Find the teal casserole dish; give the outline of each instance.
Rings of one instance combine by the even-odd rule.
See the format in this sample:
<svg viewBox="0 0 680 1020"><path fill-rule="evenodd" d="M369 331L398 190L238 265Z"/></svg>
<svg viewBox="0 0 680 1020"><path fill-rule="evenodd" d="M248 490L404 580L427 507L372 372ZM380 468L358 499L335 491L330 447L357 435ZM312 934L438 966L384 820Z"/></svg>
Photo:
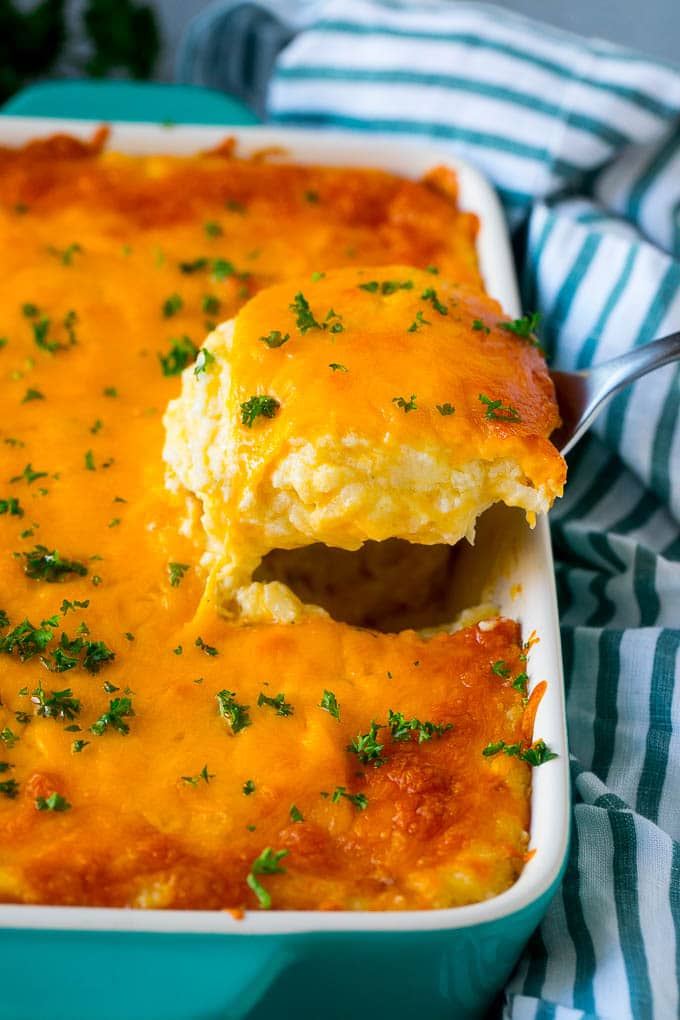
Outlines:
<svg viewBox="0 0 680 1020"><path fill-rule="evenodd" d="M0 1016L5 1020L215 1020L318 1016L345 1018L358 1014L402 1018L421 1012L429 1018L481 1018L508 977L527 939L540 921L561 879L569 837L569 779L560 649L552 557L546 520L529 531L522 514L500 506L487 513L480 523L477 545L462 550L452 585L465 581L460 600L469 605L492 600L503 614L519 620L527 637L534 630L540 639L529 659L531 682L549 681L537 715L535 737L542 737L559 756L533 772L531 854L518 881L504 893L481 903L453 909L396 913L362 912L249 912L239 920L227 912L138 911L113 909L0 905ZM461 206L480 216L479 257L487 288L513 317L520 312L507 236L500 207L491 188L475 170L439 148L347 134L287 131L256 127L236 130L241 154L273 146L283 147L290 159L302 162L380 167L417 178L437 164L449 163L459 175ZM224 128L113 125L110 147L129 153L160 152L183 154L209 148L224 138ZM95 124L15 117L0 122L0 141L11 146L57 130L89 136Z"/></svg>

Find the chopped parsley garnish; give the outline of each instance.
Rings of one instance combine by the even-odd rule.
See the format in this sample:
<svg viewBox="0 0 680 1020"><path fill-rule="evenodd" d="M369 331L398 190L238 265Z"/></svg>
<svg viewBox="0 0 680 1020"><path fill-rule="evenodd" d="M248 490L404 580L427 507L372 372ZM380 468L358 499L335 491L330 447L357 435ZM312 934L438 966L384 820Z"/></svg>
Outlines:
<svg viewBox="0 0 680 1020"><path fill-rule="evenodd" d="M331 308L327 314L322 328L328 328L330 333L336 334L344 331L344 325L340 320L343 318ZM327 325L334 319L338 320L329 325Z"/></svg>
<svg viewBox="0 0 680 1020"><path fill-rule="evenodd" d="M472 323L472 327L473 331L482 332L487 335L490 333L490 329L482 320L478 319L474 319Z"/></svg>
<svg viewBox="0 0 680 1020"><path fill-rule="evenodd" d="M531 766L536 767L558 757L558 755L550 750L541 738L532 745L523 749L521 743L507 745L503 740L489 744L483 749L482 754L487 757L492 756L502 751L507 755L517 757Z"/></svg>
<svg viewBox="0 0 680 1020"><path fill-rule="evenodd" d="M275 851L267 846L253 862L246 880L248 885L257 897L262 909L271 909L271 896L258 880L256 876L261 874L270 875L285 873L286 869L280 866L281 859L289 854L288 850Z"/></svg>
<svg viewBox="0 0 680 1020"><path fill-rule="evenodd" d="M230 211L236 213L241 214L245 214L247 210L245 205L241 202L233 199L229 199L225 201L225 208Z"/></svg>
<svg viewBox="0 0 680 1020"><path fill-rule="evenodd" d="M323 325L317 321L310 309L309 303L301 292L295 295L294 302L288 306L296 315L296 324L298 328L303 335L310 329L324 329Z"/></svg>
<svg viewBox="0 0 680 1020"><path fill-rule="evenodd" d="M256 418L260 416L271 419L275 416L277 410L280 406L279 402L272 396L264 395L254 395L240 405L242 423L251 429Z"/></svg>
<svg viewBox="0 0 680 1020"><path fill-rule="evenodd" d="M29 485L38 479L48 477L48 472L34 471L30 463L25 466L25 467L21 475L12 477L9 481L13 483L25 479Z"/></svg>
<svg viewBox="0 0 680 1020"><path fill-rule="evenodd" d="M17 651L22 661L28 661L35 655L43 652L54 636L53 629L58 625L57 617L41 621L41 627L34 627L27 618L0 640L0 651L9 654ZM3 623L5 627L9 623Z"/></svg>
<svg viewBox="0 0 680 1020"><path fill-rule="evenodd" d="M186 571L190 569L190 564L185 564L173 562L168 562L168 569L171 587L178 587L186 572Z"/></svg>
<svg viewBox="0 0 680 1020"><path fill-rule="evenodd" d="M331 691L324 689L323 695L318 707L326 711L335 719L340 720L340 707L337 701L335 694Z"/></svg>
<svg viewBox="0 0 680 1020"><path fill-rule="evenodd" d="M215 356L206 348L199 349L194 368L194 375L197 376L207 371L208 367L216 362Z"/></svg>
<svg viewBox="0 0 680 1020"><path fill-rule="evenodd" d="M381 728L379 724L372 720L368 733L362 734L358 734L346 748L349 751L358 755L360 761L364 764L370 764L377 768L388 760L380 754L385 746L377 741L378 730Z"/></svg>
<svg viewBox="0 0 680 1020"><path fill-rule="evenodd" d="M215 238L223 235L224 232L222 226L216 221L209 221L204 224L204 231L207 237L211 238Z"/></svg>
<svg viewBox="0 0 680 1020"><path fill-rule="evenodd" d="M100 737L108 729L114 730L123 735L128 735L130 727L125 719L135 715L130 697L124 697L111 699L108 711L104 712L96 722L90 727L90 731Z"/></svg>
<svg viewBox="0 0 680 1020"><path fill-rule="evenodd" d="M527 672L522 672L516 676L512 683L512 687L524 695L526 695L528 682L529 678Z"/></svg>
<svg viewBox="0 0 680 1020"><path fill-rule="evenodd" d="M252 780L248 780L243 784L242 791L245 796L249 796L254 793L256 788L255 784Z"/></svg>
<svg viewBox="0 0 680 1020"><path fill-rule="evenodd" d="M71 309L67 313L63 321L63 326L67 333L71 347L77 343L77 338L74 326L78 320L78 316L75 310Z"/></svg>
<svg viewBox="0 0 680 1020"><path fill-rule="evenodd" d="M430 301L433 307L439 314L443 316L448 314L448 308L438 300L436 290L432 288L427 288L421 295L421 299Z"/></svg>
<svg viewBox="0 0 680 1020"><path fill-rule="evenodd" d="M218 649L205 643L200 634L195 641L195 646L199 648L207 655L213 657L218 655L219 653Z"/></svg>
<svg viewBox="0 0 680 1020"><path fill-rule="evenodd" d="M201 300L201 311L207 315L217 315L220 309L220 300L216 295L210 294L204 294Z"/></svg>
<svg viewBox="0 0 680 1020"><path fill-rule="evenodd" d="M83 563L61 557L56 549L51 551L44 545L37 545L31 552L22 554L26 560L25 569L26 576L32 579L45 581L49 583L55 583L59 582L69 575L86 576L89 570Z"/></svg>
<svg viewBox="0 0 680 1020"><path fill-rule="evenodd" d="M38 306L32 303L24 303L22 306L22 314L27 318L36 318L40 314L40 310Z"/></svg>
<svg viewBox="0 0 680 1020"><path fill-rule="evenodd" d="M6 725L0 732L0 739L8 749L14 748L15 744L19 742L20 738L17 734L13 733Z"/></svg>
<svg viewBox="0 0 680 1020"><path fill-rule="evenodd" d="M408 290L412 289L414 285L412 280L401 281L395 280L376 281L370 281L364 284L359 284L359 288L370 293L379 293L386 296L392 295L399 290Z"/></svg>
<svg viewBox="0 0 680 1020"><path fill-rule="evenodd" d="M294 714L294 708L291 704L286 702L284 693L279 693L273 698L268 696L260 692L257 703L258 707L268 706L275 709L277 715L286 717Z"/></svg>
<svg viewBox="0 0 680 1020"><path fill-rule="evenodd" d="M15 799L19 792L20 787L18 781L10 779L0 782L0 794L10 799Z"/></svg>
<svg viewBox="0 0 680 1020"><path fill-rule="evenodd" d="M11 516L24 517L24 511L18 498L11 497L7 499L0 499L0 515L7 514Z"/></svg>
<svg viewBox="0 0 680 1020"><path fill-rule="evenodd" d="M175 292L166 298L162 305L162 313L165 318L171 318L183 308L183 300L180 294Z"/></svg>
<svg viewBox="0 0 680 1020"><path fill-rule="evenodd" d="M441 405L437 404L435 409L443 416L449 416L455 414L455 407L451 403L447 402Z"/></svg>
<svg viewBox="0 0 680 1020"><path fill-rule="evenodd" d="M72 806L66 798L55 792L46 798L40 797L35 798L35 805L37 809L41 811L62 812L69 810Z"/></svg>
<svg viewBox="0 0 680 1020"><path fill-rule="evenodd" d="M241 279L245 279L250 275L246 272L238 272L235 266L228 260L219 258L212 260L211 271L213 279L218 282L235 275Z"/></svg>
<svg viewBox="0 0 680 1020"><path fill-rule="evenodd" d="M294 803L290 805L289 814L290 818L293 823L299 823L304 821L304 818L301 812Z"/></svg>
<svg viewBox="0 0 680 1020"><path fill-rule="evenodd" d="M37 320L32 322L32 326L35 343L41 349L51 354L56 352L62 346L58 341L49 341L48 337L51 327L51 321L48 317L43 315Z"/></svg>
<svg viewBox="0 0 680 1020"><path fill-rule="evenodd" d="M501 399L494 400L483 394L479 394L478 400L486 406L485 418L491 420L496 420L512 422L521 422L521 417L518 411L510 405L504 408Z"/></svg>
<svg viewBox="0 0 680 1020"><path fill-rule="evenodd" d="M416 398L416 394L411 394L410 398L408 401L403 396L393 397L392 401L406 413L417 409Z"/></svg>
<svg viewBox="0 0 680 1020"><path fill-rule="evenodd" d="M347 793L345 787L338 785L331 796L331 803L338 803L342 797L354 805L358 811L362 811L366 809L368 802L368 798L363 794L353 794Z"/></svg>
<svg viewBox="0 0 680 1020"><path fill-rule="evenodd" d="M191 274L207 268L209 260L204 257L200 257L193 260L180 262L179 267L180 271L185 274Z"/></svg>
<svg viewBox="0 0 680 1020"><path fill-rule="evenodd" d="M329 366L332 370L334 372L338 371L343 373L347 373L348 371L347 367L340 363L330 363Z"/></svg>
<svg viewBox="0 0 680 1020"><path fill-rule="evenodd" d="M72 753L80 753L87 746L89 746L90 742L85 740L77 739L72 742L71 747Z"/></svg>
<svg viewBox="0 0 680 1020"><path fill-rule="evenodd" d="M72 243L62 250L50 245L47 249L48 253L58 258L63 265L68 266L72 265L73 261L73 256L77 253L81 253L84 251L79 243Z"/></svg>
<svg viewBox="0 0 680 1020"><path fill-rule="evenodd" d="M409 740L412 733L418 733L418 744L430 740L435 735L440 736L453 728L452 724L435 724L428 721L422 722L415 718L407 721L402 712L395 712L389 708L387 726L390 731L393 740L398 742Z"/></svg>
<svg viewBox="0 0 680 1020"><path fill-rule="evenodd" d="M170 350L167 355L157 354L164 376L172 376L180 374L187 366L194 361L198 353L198 348L188 336L170 338Z"/></svg>
<svg viewBox="0 0 680 1020"><path fill-rule="evenodd" d="M235 701L236 693L223 690L216 694L218 702L220 716L229 724L233 733L235 734L252 724L249 714L249 706L239 704Z"/></svg>
<svg viewBox="0 0 680 1020"><path fill-rule="evenodd" d="M103 423L101 419L96 419L92 426L91 426L89 431L93 434L97 434L103 428Z"/></svg>
<svg viewBox="0 0 680 1020"><path fill-rule="evenodd" d="M533 335L537 329L542 316L541 312L527 314L518 319L508 322L499 323L500 328L512 333L525 339L533 340Z"/></svg>
<svg viewBox="0 0 680 1020"><path fill-rule="evenodd" d="M431 325L430 321L425 319L421 310L417 310L414 322L408 327L407 332L417 332L421 326L426 325Z"/></svg>
<svg viewBox="0 0 680 1020"><path fill-rule="evenodd" d="M112 398L118 397L118 390L114 387L110 386L103 389L103 395Z"/></svg>
<svg viewBox="0 0 680 1020"><path fill-rule="evenodd" d="M173 654L178 655L184 654L183 653L183 648L181 644L180 644L173 649Z"/></svg>
<svg viewBox="0 0 680 1020"><path fill-rule="evenodd" d="M59 646L51 652L53 663L50 667L54 672L62 672L70 670L79 664L93 675L99 672L102 666L115 658L115 653L102 641L92 641L80 636L70 639L64 631L61 635ZM83 629L82 623L79 629L81 634L88 634L87 628ZM84 652L82 660L80 656Z"/></svg>
<svg viewBox="0 0 680 1020"><path fill-rule="evenodd" d="M207 763L202 769L197 776L192 777L188 776L182 776L180 777L182 781L194 787L196 787L202 779L207 785L213 777L214 779L216 774L210 774L208 771Z"/></svg>
<svg viewBox="0 0 680 1020"><path fill-rule="evenodd" d="M0 774L6 773L15 766L10 763L5 761L0 761Z"/></svg>
<svg viewBox="0 0 680 1020"><path fill-rule="evenodd" d="M501 678L506 679L510 676L510 670L504 660L498 660L493 663L491 668L493 673Z"/></svg>
<svg viewBox="0 0 680 1020"><path fill-rule="evenodd" d="M310 190L305 191L303 196L306 202L310 204L318 204L320 200L319 194L316 191Z"/></svg>
<svg viewBox="0 0 680 1020"><path fill-rule="evenodd" d="M550 750L541 738L530 747L521 752L519 756L531 766L536 767L545 763L558 757L558 755Z"/></svg>
<svg viewBox="0 0 680 1020"><path fill-rule="evenodd" d="M72 697L72 690L68 688L58 691L51 691L49 695L43 689L41 683L32 693L31 700L37 707L36 715L57 720L67 719L72 721L80 712L80 700Z"/></svg>
<svg viewBox="0 0 680 1020"><path fill-rule="evenodd" d="M274 349L280 347L290 339L290 336L287 332L284 336L279 330L273 330L266 336L262 336L258 339L270 348Z"/></svg>
<svg viewBox="0 0 680 1020"><path fill-rule="evenodd" d="M28 388L21 402L25 403L37 400L44 400L45 398L43 393L39 390L32 388Z"/></svg>
<svg viewBox="0 0 680 1020"><path fill-rule="evenodd" d="M96 471L96 466L94 460L94 455L92 449L86 451L85 456L84 454L85 469L91 471Z"/></svg>

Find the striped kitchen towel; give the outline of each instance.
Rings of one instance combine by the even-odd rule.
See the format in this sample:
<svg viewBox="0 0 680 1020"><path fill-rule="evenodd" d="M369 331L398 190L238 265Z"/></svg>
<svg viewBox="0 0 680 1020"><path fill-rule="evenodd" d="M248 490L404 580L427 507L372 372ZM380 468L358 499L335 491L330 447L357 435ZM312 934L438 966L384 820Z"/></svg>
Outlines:
<svg viewBox="0 0 680 1020"><path fill-rule="evenodd" d="M525 308L544 313L543 342L556 368L581 368L680 328L680 71L603 42L584 40L480 3L391 0L317 0L237 4L232 1L211 7L188 35L179 66L185 79L229 88L282 124L389 132L434 140L479 166L497 186L513 228ZM511 1019L669 1020L680 1015L680 385L678 366L669 366L617 396L569 460L569 485L552 518L565 664L574 793L573 841L565 882L505 991L504 1016ZM236 17L241 36L231 34L229 70L218 59Z"/></svg>

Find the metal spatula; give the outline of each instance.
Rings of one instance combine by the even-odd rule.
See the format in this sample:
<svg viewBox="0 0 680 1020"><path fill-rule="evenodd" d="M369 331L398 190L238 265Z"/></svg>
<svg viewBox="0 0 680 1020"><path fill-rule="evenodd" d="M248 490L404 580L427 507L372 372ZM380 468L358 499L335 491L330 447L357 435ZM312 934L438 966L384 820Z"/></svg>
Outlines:
<svg viewBox="0 0 680 1020"><path fill-rule="evenodd" d="M663 366L680 359L680 331L666 337L650 342L619 357L606 361L587 370L572 372L551 371L550 375L555 386L558 403L563 424L551 436L551 440L564 456L579 440L608 400L618 392L642 376Z"/></svg>

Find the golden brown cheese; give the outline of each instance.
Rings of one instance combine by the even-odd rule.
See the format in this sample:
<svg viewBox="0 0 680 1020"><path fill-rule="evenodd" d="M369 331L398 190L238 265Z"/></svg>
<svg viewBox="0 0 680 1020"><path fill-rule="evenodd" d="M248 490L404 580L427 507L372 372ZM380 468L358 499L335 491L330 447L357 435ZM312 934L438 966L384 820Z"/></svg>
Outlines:
<svg viewBox="0 0 680 1020"><path fill-rule="evenodd" d="M278 908L439 906L482 898L506 887L519 871L527 838L529 768L515 757L481 755L487 742L527 740L521 732L522 696L509 682L521 671L517 627L507 622L425 642L412 633L383 637L320 619L303 625L238 629L197 610L204 583L195 531L183 534L184 507L169 500L163 482L161 413L180 388L181 359L191 359L211 323L232 317L248 295L292 272L310 274L341 262L435 264L450 278L476 284L475 220L456 209L452 176L444 170L422 184L378 172L295 167L237 160L230 149L193 159L124 157L63 137L0 153L0 623L0 899L21 902L213 908L261 905L246 879L263 850L286 851L285 874L255 875ZM345 746L391 710L453 728L425 743L385 741L386 764L365 768ZM219 711L218 692L234 692L249 709L252 725L235 734ZM256 701L282 693L296 711L287 717ZM341 705L339 722L318 706L327 688ZM65 560L78 565L58 581L41 580ZM363 812L336 790L369 799ZM491 670L498 660L508 661L508 680ZM305 821L290 818L294 802Z"/></svg>
<svg viewBox="0 0 680 1020"><path fill-rule="evenodd" d="M244 589L262 557L275 548L295 548L317 542L352 550L364 542L399 538L418 543L453 545L464 536L473 539L477 516L497 501L525 508L531 516L547 510L564 485L565 462L547 437L560 422L553 387L543 357L532 341L515 335L497 303L478 290L450 283L443 276L401 265L330 270L312 277L296 277L260 292L228 323L209 336L198 372L191 366L184 373L182 395L168 408L165 456L175 477L201 500L210 553L218 571L217 599L228 611L235 602L244 616L253 615L253 599L267 594Z"/></svg>

